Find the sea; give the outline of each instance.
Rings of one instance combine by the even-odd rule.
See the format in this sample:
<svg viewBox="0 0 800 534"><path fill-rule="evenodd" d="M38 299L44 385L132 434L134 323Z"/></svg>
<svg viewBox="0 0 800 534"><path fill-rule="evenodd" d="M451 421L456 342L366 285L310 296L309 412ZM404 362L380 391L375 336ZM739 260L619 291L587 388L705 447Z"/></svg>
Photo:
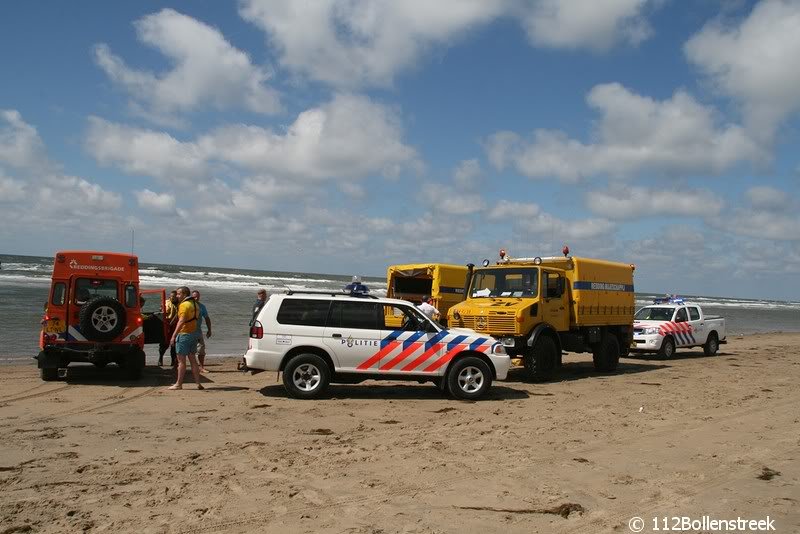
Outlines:
<svg viewBox="0 0 800 534"><path fill-rule="evenodd" d="M339 291L351 281L352 275L285 272L278 271L150 263L140 259L140 288L145 289L174 288L184 285L201 292L201 300L206 306L212 321L212 336L207 342L208 358L243 355L248 345L248 325L257 290L263 288L272 293L290 290ZM37 347L43 308L48 295L54 258L0 254L0 363L19 363L30 360L39 352ZM725 316L729 335L771 332L800 332L800 302L689 295L680 295L687 300L700 304L707 315ZM362 280L374 295L386 295L386 278L362 276ZM663 293L636 293L636 306L645 306L672 289L666 287ZM154 363L157 358L157 347L147 346L147 363ZM152 296L144 309L157 305Z"/></svg>

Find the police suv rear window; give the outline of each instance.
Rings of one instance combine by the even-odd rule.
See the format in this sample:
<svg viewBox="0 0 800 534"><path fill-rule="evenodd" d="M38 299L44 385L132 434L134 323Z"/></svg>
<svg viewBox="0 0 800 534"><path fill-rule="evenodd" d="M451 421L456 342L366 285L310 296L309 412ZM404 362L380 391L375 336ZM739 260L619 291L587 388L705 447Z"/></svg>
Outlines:
<svg viewBox="0 0 800 534"><path fill-rule="evenodd" d="M325 326L326 321L331 301L325 300L299 299L287 299L283 300L280 308L277 314L277 319L278 323L288 325L319 326Z"/></svg>
<svg viewBox="0 0 800 534"><path fill-rule="evenodd" d="M333 327L361 329L379 329L383 323L383 306L369 302L334 301L328 326Z"/></svg>

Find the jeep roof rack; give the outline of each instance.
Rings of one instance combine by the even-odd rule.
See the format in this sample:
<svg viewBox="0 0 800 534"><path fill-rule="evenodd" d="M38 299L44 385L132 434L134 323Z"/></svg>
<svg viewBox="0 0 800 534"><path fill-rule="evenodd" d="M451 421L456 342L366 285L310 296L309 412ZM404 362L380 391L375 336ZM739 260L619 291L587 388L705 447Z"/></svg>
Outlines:
<svg viewBox="0 0 800 534"><path fill-rule="evenodd" d="M377 299L381 297L373 295L363 293L355 292L347 292L325 291L297 290L286 290L285 295L306 294L322 295L333 296L366 298Z"/></svg>

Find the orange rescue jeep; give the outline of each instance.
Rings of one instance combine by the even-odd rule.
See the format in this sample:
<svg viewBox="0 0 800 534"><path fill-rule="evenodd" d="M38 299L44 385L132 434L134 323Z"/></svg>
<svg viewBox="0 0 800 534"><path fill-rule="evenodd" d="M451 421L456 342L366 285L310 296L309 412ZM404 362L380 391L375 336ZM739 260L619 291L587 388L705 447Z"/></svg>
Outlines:
<svg viewBox="0 0 800 534"><path fill-rule="evenodd" d="M163 319L165 308L165 290L140 291L137 255L84 251L63 251L56 254L49 297L45 310L39 344L38 365L43 380L50 381L66 375L66 368L70 362L90 362L99 368L112 361L123 369L127 379L138 379L145 365L144 343L159 343L162 355L166 347L168 326ZM141 309L142 293L160 294L161 303L160 311L144 317Z"/></svg>

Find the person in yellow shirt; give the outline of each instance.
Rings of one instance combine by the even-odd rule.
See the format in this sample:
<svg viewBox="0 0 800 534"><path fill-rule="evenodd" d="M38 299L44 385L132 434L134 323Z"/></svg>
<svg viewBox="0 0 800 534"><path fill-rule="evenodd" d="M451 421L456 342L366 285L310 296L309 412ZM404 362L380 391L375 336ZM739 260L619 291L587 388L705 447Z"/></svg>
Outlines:
<svg viewBox="0 0 800 534"><path fill-rule="evenodd" d="M199 365L196 357L199 327L199 315L200 309L197 303L192 299L189 287L183 286L177 289L177 295L180 302L177 315L178 320L170 343L176 347L178 363L177 368L177 380L175 384L169 387L170 391L182 389L186 367L186 359L188 355L191 366L193 376L199 390L204 389L200 381Z"/></svg>
<svg viewBox="0 0 800 534"><path fill-rule="evenodd" d="M168 331L168 335L172 335L174 331L174 327L177 321L178 306L180 302L177 296L177 290L172 290L165 304L165 315L164 319L169 326ZM171 367L175 367L177 363L176 353L176 349L174 345L170 345ZM163 365L163 350L161 350L159 356L158 363L159 367Z"/></svg>

